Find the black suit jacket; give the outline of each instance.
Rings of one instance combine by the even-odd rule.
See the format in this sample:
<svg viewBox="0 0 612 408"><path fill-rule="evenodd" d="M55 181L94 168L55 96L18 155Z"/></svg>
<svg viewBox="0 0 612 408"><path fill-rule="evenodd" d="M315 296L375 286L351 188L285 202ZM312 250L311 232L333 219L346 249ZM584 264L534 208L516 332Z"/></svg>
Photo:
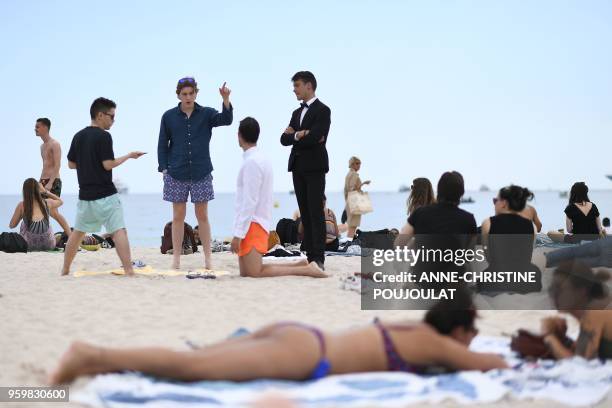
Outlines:
<svg viewBox="0 0 612 408"><path fill-rule="evenodd" d="M330 109L317 98L308 108L301 125L300 124L300 118L303 108L301 107L293 111L289 125L294 131L309 130L309 134L298 141L295 140L295 134L282 133L280 140L282 145L287 146L292 146L288 164L288 171L293 172L320 172L327 173L329 170L328 156L326 148L326 144L331 122L330 119L331 113Z"/></svg>

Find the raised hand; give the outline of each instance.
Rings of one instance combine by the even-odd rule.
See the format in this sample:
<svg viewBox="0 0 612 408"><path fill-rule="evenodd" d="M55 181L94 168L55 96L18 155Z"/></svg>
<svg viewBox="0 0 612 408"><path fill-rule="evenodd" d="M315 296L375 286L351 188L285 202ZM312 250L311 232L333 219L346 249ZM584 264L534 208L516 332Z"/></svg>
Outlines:
<svg viewBox="0 0 612 408"><path fill-rule="evenodd" d="M226 87L226 83L225 81L220 89L219 87L219 92L225 102L226 101L228 100L231 93L231 91L230 89Z"/></svg>

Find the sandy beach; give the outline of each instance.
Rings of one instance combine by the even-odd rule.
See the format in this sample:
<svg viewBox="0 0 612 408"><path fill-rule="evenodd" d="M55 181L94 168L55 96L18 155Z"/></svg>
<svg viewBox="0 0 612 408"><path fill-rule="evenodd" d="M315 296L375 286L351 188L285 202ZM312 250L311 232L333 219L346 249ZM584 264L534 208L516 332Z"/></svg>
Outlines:
<svg viewBox="0 0 612 408"><path fill-rule="evenodd" d="M63 352L73 340L82 340L112 347L163 346L186 350L188 341L201 346L223 339L240 327L252 329L277 320L298 320L332 330L368 323L376 316L385 319L421 319L422 311L360 311L360 295L340 289L340 278L360 269L360 257L327 257L326 268L333 276L327 280L295 277L256 279L239 277L236 257L228 253L214 254L216 269L229 271L231 275L212 280L159 276L140 276L129 278L108 275L85 277L59 277L63 253L0 254L0 258L0 308L2 315L0 326L0 385L5 386L44 385L46 375L55 365ZM537 329L542 316L554 314L550 311L482 311L478 325L483 335L500 335L521 328ZM101 250L96 252L78 252L73 270L104 270L116 268L120 265L113 250ZM142 260L156 269L169 269L171 257L160 254L158 248L134 248L132 258ZM201 268L201 253L182 257L182 269ZM494 406L525 406L542 407L550 405L545 401L526 402L508 401ZM72 385L73 392L89 380L85 378ZM610 406L612 400L609 395L599 406ZM79 405L70 403L63 405L73 407Z"/></svg>

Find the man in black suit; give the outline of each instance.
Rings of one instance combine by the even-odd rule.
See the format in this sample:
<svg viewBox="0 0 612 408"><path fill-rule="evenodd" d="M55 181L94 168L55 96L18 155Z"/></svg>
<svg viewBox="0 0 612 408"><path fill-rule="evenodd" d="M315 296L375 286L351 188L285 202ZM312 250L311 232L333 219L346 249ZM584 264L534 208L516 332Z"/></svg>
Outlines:
<svg viewBox="0 0 612 408"><path fill-rule="evenodd" d="M322 270L325 258L325 222L323 202L325 187L325 175L329 169L328 155L326 148L326 143L330 125L331 110L315 96L317 83L314 75L308 71L299 71L292 77L294 92L298 100L302 101L301 106L293 112L289 125L281 137L281 144L285 146L292 146L288 164L288 171L292 172L294 188L304 229L304 237L301 248L307 255L309 262L316 262Z"/></svg>

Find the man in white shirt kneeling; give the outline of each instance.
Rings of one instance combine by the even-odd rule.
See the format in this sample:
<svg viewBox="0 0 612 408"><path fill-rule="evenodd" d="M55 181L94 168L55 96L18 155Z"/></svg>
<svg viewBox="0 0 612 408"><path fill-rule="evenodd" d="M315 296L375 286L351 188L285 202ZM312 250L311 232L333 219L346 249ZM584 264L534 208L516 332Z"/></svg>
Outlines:
<svg viewBox="0 0 612 408"><path fill-rule="evenodd" d="M234 225L234 237L231 244L231 250L239 256L240 275L248 277L270 277L294 275L325 278L329 276L318 267L315 261L309 264L305 261L294 263L275 264L271 265L262 263L262 255L268 251L268 237L271 224L271 216L273 204L273 173L271 164L260 151L257 146L260 130L258 122L254 118L248 117L240 122L238 133L238 142L243 151L243 163L237 179L236 210Z"/></svg>

